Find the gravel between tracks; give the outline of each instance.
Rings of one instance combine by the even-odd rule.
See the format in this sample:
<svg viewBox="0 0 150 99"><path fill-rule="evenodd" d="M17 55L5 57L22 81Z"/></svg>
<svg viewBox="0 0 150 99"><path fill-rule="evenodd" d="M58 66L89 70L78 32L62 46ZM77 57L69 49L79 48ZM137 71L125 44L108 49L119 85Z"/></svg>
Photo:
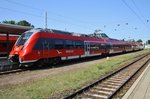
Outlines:
<svg viewBox="0 0 150 99"><path fill-rule="evenodd" d="M48 76L59 74L66 72L68 72L69 70L69 72L77 70L84 68L85 68L94 64L101 63L107 60L105 59L107 58L98 59L97 57L97 59L89 61L81 62L82 63L77 63L62 67L54 68L43 69L28 71L18 73L6 75L0 76L0 88L4 88L11 85L15 85L17 84L30 82L34 80L40 79ZM118 56L114 56L110 58L118 58L124 55L120 55ZM135 53L137 53L136 51ZM129 54L131 54L130 52ZM126 53L125 55L127 55Z"/></svg>

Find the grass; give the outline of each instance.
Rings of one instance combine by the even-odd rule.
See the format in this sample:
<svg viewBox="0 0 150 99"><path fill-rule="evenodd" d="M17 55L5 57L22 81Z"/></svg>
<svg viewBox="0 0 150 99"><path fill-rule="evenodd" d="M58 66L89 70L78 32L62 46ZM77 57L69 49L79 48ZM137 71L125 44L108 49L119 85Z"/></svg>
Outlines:
<svg viewBox="0 0 150 99"><path fill-rule="evenodd" d="M49 76L46 78L45 78L38 80L34 80L34 81L23 84L10 86L6 88L2 89L0 89L0 95L1 99L42 99L46 97L49 97L53 95L60 94L62 93L66 95L68 94L68 90L78 89L82 86L90 82L95 79L97 79L101 76L110 72L117 68L126 61L129 60L134 57L147 52L150 52L150 50L143 50L145 51L135 52L137 53L126 54L119 57L113 58L108 59L110 60L104 60L104 62L102 63L92 65L82 69L73 71L69 71L51 76Z"/></svg>

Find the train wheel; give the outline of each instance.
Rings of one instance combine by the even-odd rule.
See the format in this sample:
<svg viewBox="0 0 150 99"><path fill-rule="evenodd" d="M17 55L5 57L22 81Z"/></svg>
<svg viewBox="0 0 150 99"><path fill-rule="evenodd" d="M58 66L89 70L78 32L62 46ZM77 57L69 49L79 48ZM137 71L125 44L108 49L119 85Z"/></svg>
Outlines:
<svg viewBox="0 0 150 99"><path fill-rule="evenodd" d="M34 66L39 67L46 65L45 64L44 60L42 59L38 60L38 61L34 63Z"/></svg>
<svg viewBox="0 0 150 99"><path fill-rule="evenodd" d="M61 58L60 57L57 57L52 59L53 61L53 63L54 65L59 63L61 60Z"/></svg>
<svg viewBox="0 0 150 99"><path fill-rule="evenodd" d="M126 50L125 50L121 53L126 53Z"/></svg>
<svg viewBox="0 0 150 99"><path fill-rule="evenodd" d="M105 53L102 53L103 58L104 57L107 57L109 54L109 52Z"/></svg>

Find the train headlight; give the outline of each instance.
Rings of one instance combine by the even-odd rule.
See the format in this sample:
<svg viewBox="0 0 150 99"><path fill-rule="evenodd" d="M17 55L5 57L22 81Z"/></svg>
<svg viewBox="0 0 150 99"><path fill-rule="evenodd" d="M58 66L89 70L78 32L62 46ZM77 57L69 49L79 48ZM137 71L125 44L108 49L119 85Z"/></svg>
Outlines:
<svg viewBox="0 0 150 99"><path fill-rule="evenodd" d="M15 52L15 54L18 54L18 52Z"/></svg>

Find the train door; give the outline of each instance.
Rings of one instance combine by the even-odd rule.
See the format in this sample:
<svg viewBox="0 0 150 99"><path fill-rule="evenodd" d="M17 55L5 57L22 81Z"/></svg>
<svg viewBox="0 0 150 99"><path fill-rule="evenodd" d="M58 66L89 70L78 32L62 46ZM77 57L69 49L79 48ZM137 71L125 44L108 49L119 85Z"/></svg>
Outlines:
<svg viewBox="0 0 150 99"><path fill-rule="evenodd" d="M85 56L89 56L90 52L90 42L86 41L85 40L84 44Z"/></svg>
<svg viewBox="0 0 150 99"><path fill-rule="evenodd" d="M44 39L43 44L43 56L44 60L48 62L49 54L49 43L47 39Z"/></svg>

